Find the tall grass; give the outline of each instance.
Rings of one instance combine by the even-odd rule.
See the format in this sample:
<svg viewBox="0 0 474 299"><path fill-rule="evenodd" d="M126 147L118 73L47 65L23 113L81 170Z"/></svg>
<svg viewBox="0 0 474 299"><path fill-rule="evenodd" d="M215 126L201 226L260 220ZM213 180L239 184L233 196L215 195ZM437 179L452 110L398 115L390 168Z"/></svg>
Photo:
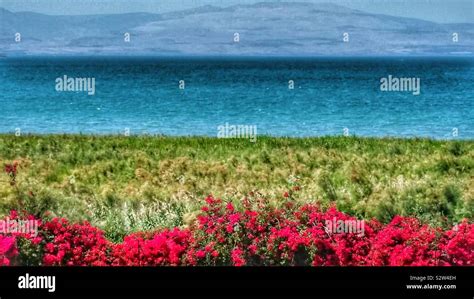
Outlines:
<svg viewBox="0 0 474 299"><path fill-rule="evenodd" d="M22 203L23 207L40 214L46 211L75 220L88 220L107 231L112 238L119 239L121 235L132 231L168 226L184 225L193 219L205 196L209 194L229 200L243 198L251 193L273 200L277 206L289 200L300 202L317 202L324 206L335 204L340 210L362 218L377 218L382 221L389 221L395 214L416 216L424 221L438 225L452 224L463 218L474 218L474 141L438 141L427 139L360 138L352 137L288 138L260 137L255 144L243 139L221 139L201 137L47 135L17 137L10 135L0 135L0 165L17 160L19 164L17 189L10 187L7 174L0 174L0 215ZM281 196L295 185L302 187L289 198Z"/></svg>

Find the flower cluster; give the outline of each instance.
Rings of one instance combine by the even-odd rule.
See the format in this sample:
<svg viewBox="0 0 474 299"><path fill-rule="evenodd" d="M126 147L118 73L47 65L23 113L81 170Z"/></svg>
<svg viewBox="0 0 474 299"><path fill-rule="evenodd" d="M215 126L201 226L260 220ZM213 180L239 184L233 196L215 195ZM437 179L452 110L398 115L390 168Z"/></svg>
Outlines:
<svg viewBox="0 0 474 299"><path fill-rule="evenodd" d="M418 219L396 216L389 224L379 230L372 242L372 248L368 257L372 265L380 265L403 266L409 265L416 266L432 266L440 264L441 252L438 243L442 234L441 230L434 229L425 225L421 225Z"/></svg>
<svg viewBox="0 0 474 299"><path fill-rule="evenodd" d="M472 266L474 265L474 225L470 224L466 221L464 221L460 224L455 226L450 230L445 233L444 237L441 241L439 246L441 251L446 255L444 261L443 259L445 265Z"/></svg>
<svg viewBox="0 0 474 299"><path fill-rule="evenodd" d="M111 254L111 264L117 266L132 266L136 265L145 266L161 266L170 265L175 266L182 265L182 261L181 257L188 248L190 239L190 232L186 230L180 230L176 228L172 230L167 230L154 234L148 234L142 233L134 234L125 237L123 243L114 245Z"/></svg>
<svg viewBox="0 0 474 299"><path fill-rule="evenodd" d="M193 228L194 236L194 242L191 249L188 253L189 264L208 265L289 265L367 265L366 257L370 249L370 241L374 233L372 227L364 228L364 234L346 233L334 233L326 228L327 221L356 221L356 219L331 208L324 212L314 205L306 205L298 208L289 203L282 209L275 209L262 204L255 210L248 207L242 212L236 212L234 207L231 203L224 205L221 200L209 197L202 215L198 217L198 224Z"/></svg>
<svg viewBox="0 0 474 299"><path fill-rule="evenodd" d="M174 228L153 232L135 233L125 237L122 243L114 244L106 239L103 232L87 223L73 224L64 219L43 220L40 226L40 235L34 238L20 235L0 235L0 265L23 264L34 265L36 259L27 257L30 253L41 256L36 265L97 266L179 266L216 265L251 266L256 265L271 266L275 265L292 266L420 266L473 265L474 257L474 225L466 220L446 231L425 225L415 218L395 216L386 226L375 220L364 221L358 231L348 225L362 221L341 212L334 207L324 210L315 205L298 206L290 202L277 209L267 202L244 200L239 208L230 203L209 196L194 224L185 229Z"/></svg>
<svg viewBox="0 0 474 299"><path fill-rule="evenodd" d="M1 235L0 236L0 266L6 266L10 265L12 260L18 255L18 251L15 245L15 238L13 237L5 237Z"/></svg>
<svg viewBox="0 0 474 299"><path fill-rule="evenodd" d="M44 248L43 265L51 266L56 265L79 266L104 266L108 264L108 253L110 245L109 241L104 237L104 233L97 228L93 227L87 222L80 224L69 224L67 220L56 218L51 221L45 223L42 228L44 236Z"/></svg>
<svg viewBox="0 0 474 299"><path fill-rule="evenodd" d="M9 252L4 249L10 247L10 253L8 259L8 264L17 263L17 260L21 261L23 265L35 265L39 264L40 256L42 256L40 243L42 242L42 237L38 235L38 227L41 226L41 220L24 212L11 211L9 215L4 219L0 219L0 239L3 238L7 242L2 247L4 248L3 252ZM2 250L0 250L0 260L2 257Z"/></svg>

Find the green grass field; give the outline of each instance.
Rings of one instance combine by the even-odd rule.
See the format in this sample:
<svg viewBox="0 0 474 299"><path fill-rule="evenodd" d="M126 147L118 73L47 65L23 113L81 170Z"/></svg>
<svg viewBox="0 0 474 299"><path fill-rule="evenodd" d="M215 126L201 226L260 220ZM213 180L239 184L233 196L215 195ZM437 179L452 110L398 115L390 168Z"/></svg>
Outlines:
<svg viewBox="0 0 474 299"><path fill-rule="evenodd" d="M450 225L464 218L474 218L474 141L437 141L426 139L384 139L351 137L283 138L259 137L255 144L243 139L224 139L193 137L49 135L16 137L12 135L0 135L0 165L19 161L19 168L15 186L11 186L9 177L4 171L0 176L0 214L5 215L9 210L21 207L38 214L49 211L54 215L66 217L74 221L87 220L104 229L110 238L118 239L127 232L165 227L185 225L194 218L206 195L210 194L228 200L237 201L253 192L253 196L266 198L275 206L290 200L298 202L319 202L324 207L334 202L340 210L362 218L376 218L387 223L395 214L415 216L428 223L439 225ZM294 186L300 186L302 190L292 193L289 199L282 195Z"/></svg>

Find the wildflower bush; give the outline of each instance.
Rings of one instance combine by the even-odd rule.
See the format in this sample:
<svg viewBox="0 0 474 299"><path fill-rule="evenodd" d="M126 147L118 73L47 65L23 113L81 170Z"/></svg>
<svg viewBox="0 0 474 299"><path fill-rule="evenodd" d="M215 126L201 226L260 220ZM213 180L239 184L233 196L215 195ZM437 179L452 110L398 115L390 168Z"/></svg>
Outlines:
<svg viewBox="0 0 474 299"><path fill-rule="evenodd" d="M87 222L71 224L67 219L46 216L40 221L38 235L0 233L0 265L89 266L252 266L256 265L311 266L444 266L452 265L472 266L474 261L474 224L466 220L447 230L426 225L414 218L397 216L385 225L375 220L366 221L363 233L336 233L326 227L327 221L336 221L358 220L332 207L325 210L314 204L297 205L290 202L280 207L273 207L262 200L243 200L238 210L232 203L208 196L197 219L186 228L166 229L154 232L144 232L127 235L122 242L115 243L105 238L104 232ZM12 212L11 216L17 219L33 217L25 213Z"/></svg>
<svg viewBox="0 0 474 299"><path fill-rule="evenodd" d="M91 226L89 223L85 222L81 224L69 224L66 219L54 218L53 220L45 222L42 228L42 233L44 237L44 249L43 264L48 266L55 265L80 266L104 266L108 264L108 252L110 248L109 242L104 237L103 231Z"/></svg>

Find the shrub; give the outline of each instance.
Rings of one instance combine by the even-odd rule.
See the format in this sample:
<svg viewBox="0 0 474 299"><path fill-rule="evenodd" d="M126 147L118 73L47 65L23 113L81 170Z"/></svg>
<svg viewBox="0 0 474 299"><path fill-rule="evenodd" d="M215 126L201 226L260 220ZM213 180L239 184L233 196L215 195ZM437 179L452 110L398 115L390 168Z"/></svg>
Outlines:
<svg viewBox="0 0 474 299"><path fill-rule="evenodd" d="M243 201L239 210L232 204L209 196L196 221L187 229L174 228L153 232L141 232L128 235L119 243L113 243L104 238L104 232L86 222L73 224L62 218L41 221L39 236L0 233L0 265L94 266L245 266L265 265L270 266L427 266L450 265L471 266L474 259L474 225L466 220L446 231L423 224L415 218L396 216L386 225L374 220L360 222L365 225L358 231L340 231L336 223L354 223L360 220L339 211L334 206L324 210L317 205L308 204L299 206L289 201L278 209L262 199ZM20 216L12 212L13 219L35 219L29 215Z"/></svg>
<svg viewBox="0 0 474 299"><path fill-rule="evenodd" d="M387 225L379 230L377 234L372 241L372 247L368 256L371 265L408 266L406 265L419 266L433 266L439 264L440 251L437 245L440 232L426 225L421 225L417 219L397 216Z"/></svg>
<svg viewBox="0 0 474 299"><path fill-rule="evenodd" d="M45 223L42 227L45 242L44 245L44 251L43 264L47 266L65 265L70 266L104 266L108 264L108 256L110 245L109 241L106 240L102 231L85 222L81 224L69 224L66 219L56 218L51 221Z"/></svg>

